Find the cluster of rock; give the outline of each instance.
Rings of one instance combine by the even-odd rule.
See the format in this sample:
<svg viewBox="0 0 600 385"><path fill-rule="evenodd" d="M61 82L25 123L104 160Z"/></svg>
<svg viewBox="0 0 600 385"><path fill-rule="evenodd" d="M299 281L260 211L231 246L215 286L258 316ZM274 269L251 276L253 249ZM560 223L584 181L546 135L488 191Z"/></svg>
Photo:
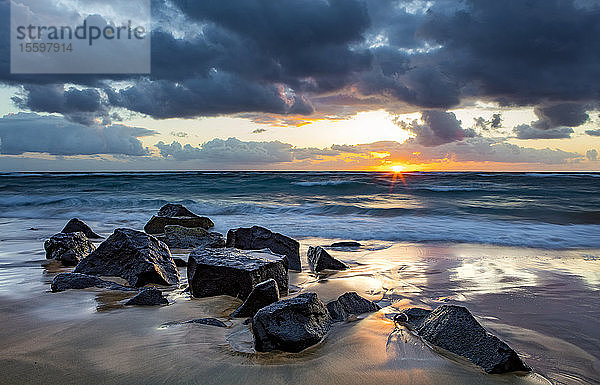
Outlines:
<svg viewBox="0 0 600 385"><path fill-rule="evenodd" d="M144 232L123 228L117 229L97 247L88 239L101 239L99 235L79 219L72 219L60 233L54 235L44 243L46 258L60 261L64 266L75 266L73 272L57 274L51 285L52 292L93 287L112 290L138 291L125 305L167 305L168 301L157 287L143 287L149 284L162 285L178 285L181 280L177 266L186 266L190 294L195 297L228 295L245 301L230 316L235 317L247 317L251 325L256 350L260 352L276 350L298 352L318 343L325 337L334 323L346 321L353 316L378 311L380 306L351 291L324 305L314 293L302 293L292 298L280 299L288 294L288 270L302 271L299 241L258 226L228 230L226 241L221 234L207 230L215 225L209 218L198 216L181 205L167 204L146 224ZM444 305L432 311L418 308L406 309L394 319L411 330L429 343L464 357L483 368L488 374L530 370L509 346L485 330L464 307ZM333 257L321 246L311 247L307 251L307 262L312 272L349 269L347 265ZM210 317L182 322L226 327L222 321ZM192 249L187 261L174 259L169 248ZM330 248L353 248L362 246L357 242L336 242ZM99 277L119 277L127 281L128 287Z"/></svg>
<svg viewBox="0 0 600 385"><path fill-rule="evenodd" d="M487 373L497 374L518 371L528 371L532 370L519 358L517 353L497 337L489 333L472 315L465 307L453 305L443 305L432 311L419 308L410 308L395 317L396 321L404 325L431 344L463 357L480 367Z"/></svg>

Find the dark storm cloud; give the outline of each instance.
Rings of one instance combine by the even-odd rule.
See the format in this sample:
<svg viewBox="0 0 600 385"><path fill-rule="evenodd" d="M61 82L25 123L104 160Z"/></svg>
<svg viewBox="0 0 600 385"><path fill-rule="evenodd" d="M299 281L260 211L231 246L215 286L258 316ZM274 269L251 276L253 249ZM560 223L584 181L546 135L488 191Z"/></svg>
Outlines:
<svg viewBox="0 0 600 385"><path fill-rule="evenodd" d="M527 124L523 124L514 128L513 132L515 133L518 139L561 139L570 138L574 130L569 127L562 127L548 128L540 129Z"/></svg>
<svg viewBox="0 0 600 385"><path fill-rule="evenodd" d="M413 141L424 146L437 146L443 144L462 140L466 138L475 136L475 131L468 129L464 130L461 126L461 121L459 121L454 113L435 110L422 112L422 124L417 121L413 121L409 123L402 122L398 122L401 128L412 131L416 136Z"/></svg>
<svg viewBox="0 0 600 385"><path fill-rule="evenodd" d="M425 108L445 110L471 98L497 101L504 105L534 105L540 122L530 124L533 128L566 132L564 128L582 125L600 97L600 88L595 80L600 78L600 11L598 2L575 0L443 0L429 1L355 0L199 0L154 0L152 4L156 25L152 35L152 75L146 78L117 76L67 76L61 75L9 76L8 28L0 30L0 77L6 84L24 84L24 94L15 100L19 106L35 111L60 112L72 120L90 124L95 118L106 119L111 107L120 107L159 118L206 116L244 112L284 114L311 114L317 108L323 115L376 108L400 108L404 103L414 110ZM8 0L0 0L0 17L8 23ZM497 128L502 124L499 116L480 127ZM461 137L456 129L448 138L436 135L441 143ZM110 80L131 81L117 89ZM64 83L78 84L77 90L63 87ZM339 107L344 100L352 101L346 109Z"/></svg>
<svg viewBox="0 0 600 385"><path fill-rule="evenodd" d="M547 106L540 106L535 109L535 113L539 117L539 121L536 126L537 128L544 129L553 128L563 126L572 127L576 127L581 125L588 121L589 117L586 111L589 109L588 105L575 103L564 103Z"/></svg>
<svg viewBox="0 0 600 385"><path fill-rule="evenodd" d="M96 119L101 119L106 123L110 123L109 110L99 91L95 88L77 89L72 87L65 90L64 85L25 85L24 89L27 93L25 97L16 96L12 98L16 105L20 108L38 112L60 113L72 121L88 125L96 124Z"/></svg>
<svg viewBox="0 0 600 385"><path fill-rule="evenodd" d="M148 149L143 147L138 138L155 134L155 132L144 128L119 125L113 125L101 127L92 127L68 121L61 117L53 116L44 116L33 113L20 113L3 116L0 120L0 154L17 155L30 152L48 153L54 155L83 155L106 154L140 156L149 154Z"/></svg>

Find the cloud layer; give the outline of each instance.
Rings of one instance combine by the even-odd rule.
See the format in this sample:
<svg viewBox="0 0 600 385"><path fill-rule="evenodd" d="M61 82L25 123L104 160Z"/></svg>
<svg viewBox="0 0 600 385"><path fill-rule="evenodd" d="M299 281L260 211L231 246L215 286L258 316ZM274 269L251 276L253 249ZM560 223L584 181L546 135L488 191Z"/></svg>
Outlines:
<svg viewBox="0 0 600 385"><path fill-rule="evenodd" d="M149 151L142 144L138 138L155 134L155 132L144 128L121 125L113 125L101 127L92 127L69 121L61 117L53 116L44 116L33 113L19 113L0 117L0 154L11 155L17 155L29 152L47 153L54 155L83 155L106 154L137 156L148 155Z"/></svg>

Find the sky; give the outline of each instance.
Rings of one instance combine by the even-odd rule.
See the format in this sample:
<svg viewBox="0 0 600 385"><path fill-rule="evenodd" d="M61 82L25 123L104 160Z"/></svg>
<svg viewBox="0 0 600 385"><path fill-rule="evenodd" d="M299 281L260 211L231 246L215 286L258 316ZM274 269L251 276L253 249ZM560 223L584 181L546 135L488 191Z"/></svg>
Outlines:
<svg viewBox="0 0 600 385"><path fill-rule="evenodd" d="M10 70L10 1L0 1L0 171L209 170L319 170L426 171L478 170L501 171L600 171L600 0L393 0L152 0L151 73L144 75L13 75ZM95 12L94 1L82 8L77 1L44 0L58 12Z"/></svg>

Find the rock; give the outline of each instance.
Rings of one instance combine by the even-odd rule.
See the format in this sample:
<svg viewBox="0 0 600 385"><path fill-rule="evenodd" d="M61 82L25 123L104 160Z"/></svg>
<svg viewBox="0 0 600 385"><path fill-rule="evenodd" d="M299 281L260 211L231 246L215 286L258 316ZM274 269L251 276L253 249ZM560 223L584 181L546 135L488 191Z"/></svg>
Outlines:
<svg viewBox="0 0 600 385"><path fill-rule="evenodd" d="M174 262L177 267L187 267L187 261L184 260L184 259L177 257L173 257Z"/></svg>
<svg viewBox="0 0 600 385"><path fill-rule="evenodd" d="M256 350L262 352L276 350L291 352L298 352L320 342L329 330L332 323L332 320L324 304L320 301L315 293L304 293L292 298L278 301L261 309L253 316L252 329L254 336Z"/></svg>
<svg viewBox="0 0 600 385"><path fill-rule="evenodd" d="M300 245L298 241L278 233L274 233L264 227L254 226L250 228L241 228L229 230L227 234L227 247L233 247L246 250L257 250L269 248L272 252L286 256L288 265L287 267L292 270L301 271L301 265L299 251Z"/></svg>
<svg viewBox="0 0 600 385"><path fill-rule="evenodd" d="M117 290L132 291L136 289L120 285L113 282L103 280L95 276L76 273L59 273L53 280L51 287L51 292L58 292L70 289L83 289L93 287L104 288L112 290Z"/></svg>
<svg viewBox="0 0 600 385"><path fill-rule="evenodd" d="M44 242L44 247L46 251L46 258L58 260L65 266L74 266L78 264L80 260L86 257L97 248L90 242L83 232L74 232L72 233L59 233L54 235L49 239Z"/></svg>
<svg viewBox="0 0 600 385"><path fill-rule="evenodd" d="M111 236L99 245L97 249L75 267L74 272L92 275L117 276L126 279L131 286L140 287L150 283L165 285L178 284L180 277L174 261L167 246L155 238L142 232L129 229L122 228L115 230Z"/></svg>
<svg viewBox="0 0 600 385"><path fill-rule="evenodd" d="M240 318L243 317L252 317L258 310L279 300L279 291L277 283L274 279L269 279L260 283L254 287L245 302L232 313L231 316Z"/></svg>
<svg viewBox="0 0 600 385"><path fill-rule="evenodd" d="M73 218L66 224L61 233L68 233L83 232L86 237L94 239L99 239L103 237L97 234L85 223L77 218Z"/></svg>
<svg viewBox="0 0 600 385"><path fill-rule="evenodd" d="M160 209L156 216L153 216L144 228L145 232L149 234L157 234L164 233L166 225L176 225L188 228L200 228L207 229L213 227L214 223L207 217L201 217L191 212L183 206L178 204L167 204Z"/></svg>
<svg viewBox="0 0 600 385"><path fill-rule="evenodd" d="M200 324L219 327L227 327L227 325L223 322L217 319L213 318L198 318L200 319L195 319L183 322L185 323L183 324Z"/></svg>
<svg viewBox="0 0 600 385"><path fill-rule="evenodd" d="M465 307L452 305L441 305L433 311L423 309L413 310L409 309L402 312L409 319L405 323L422 338L428 342L458 355L466 358L474 364L480 366L485 372L497 374L518 371L527 371L531 370L507 344L488 332L478 322ZM427 311L427 316L423 317Z"/></svg>
<svg viewBox="0 0 600 385"><path fill-rule="evenodd" d="M310 267L313 272L318 272L324 270L343 270L348 269L348 266L336 259L331 256L326 250L319 246L315 247L310 246L307 253L308 261Z"/></svg>
<svg viewBox="0 0 600 385"><path fill-rule="evenodd" d="M160 290L156 288L151 287L142 289L139 293L130 299L124 304L129 305L153 306L157 305L167 305L169 301L165 298Z"/></svg>
<svg viewBox="0 0 600 385"><path fill-rule="evenodd" d="M220 327L227 327L227 325L223 322L215 318L197 318L199 319L194 319L186 321L176 321L168 322L161 325L164 326L171 326L187 324L199 324Z"/></svg>
<svg viewBox="0 0 600 385"><path fill-rule="evenodd" d="M221 234L216 232L209 232L203 228L189 228L177 225L166 225L164 228L165 232L164 237L164 242L171 248L195 248L199 247L220 248L225 247L225 240Z"/></svg>
<svg viewBox="0 0 600 385"><path fill-rule="evenodd" d="M165 205L158 211L157 215L167 217L198 217L198 215L194 214L181 204L172 204L170 203Z"/></svg>
<svg viewBox="0 0 600 385"><path fill-rule="evenodd" d="M377 311L381 308L377 304L360 296L355 292L348 292L338 297L337 300L327 303L327 308L333 320L338 321L344 321L351 315L357 315Z"/></svg>
<svg viewBox="0 0 600 385"><path fill-rule="evenodd" d="M352 241L344 241L340 242L332 243L330 247L359 247L363 246L358 242Z"/></svg>
<svg viewBox="0 0 600 385"><path fill-rule="evenodd" d="M256 285L271 278L277 282L279 290L282 295L288 295L288 275L283 257L272 253L267 250L257 251L248 251L229 248L219 249L194 249L189 255L187 273L190 292L194 297L206 297L220 295L228 295L245 300Z"/></svg>
<svg viewBox="0 0 600 385"><path fill-rule="evenodd" d="M198 228L198 227L206 229L213 227L214 223L210 219L206 217L167 217L153 216L148 223L144 227L145 232L149 234L157 234L164 233L165 226L170 225L178 225L183 227L194 228Z"/></svg>

